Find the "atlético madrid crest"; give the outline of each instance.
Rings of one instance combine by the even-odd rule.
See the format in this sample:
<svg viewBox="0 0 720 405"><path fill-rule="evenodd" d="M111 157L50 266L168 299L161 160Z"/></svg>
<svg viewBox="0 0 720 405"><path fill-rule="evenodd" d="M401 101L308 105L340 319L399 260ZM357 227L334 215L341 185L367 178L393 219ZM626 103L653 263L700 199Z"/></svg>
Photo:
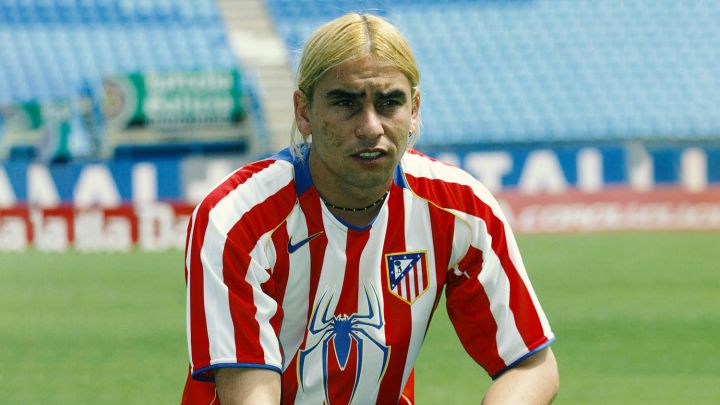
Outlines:
<svg viewBox="0 0 720 405"><path fill-rule="evenodd" d="M429 285L429 271L427 263L427 256L426 251L414 251L410 252L405 252L386 254L386 266L388 274L389 289L394 295L411 304L427 290Z"/></svg>

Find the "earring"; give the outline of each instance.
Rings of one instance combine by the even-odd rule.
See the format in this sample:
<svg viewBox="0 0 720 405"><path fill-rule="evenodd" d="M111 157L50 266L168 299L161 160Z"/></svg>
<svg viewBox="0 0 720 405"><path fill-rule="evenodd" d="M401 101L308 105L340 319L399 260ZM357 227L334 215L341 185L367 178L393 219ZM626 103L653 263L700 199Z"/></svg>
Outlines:
<svg viewBox="0 0 720 405"><path fill-rule="evenodd" d="M411 129L409 132L408 139L410 140L412 139L414 135Z"/></svg>

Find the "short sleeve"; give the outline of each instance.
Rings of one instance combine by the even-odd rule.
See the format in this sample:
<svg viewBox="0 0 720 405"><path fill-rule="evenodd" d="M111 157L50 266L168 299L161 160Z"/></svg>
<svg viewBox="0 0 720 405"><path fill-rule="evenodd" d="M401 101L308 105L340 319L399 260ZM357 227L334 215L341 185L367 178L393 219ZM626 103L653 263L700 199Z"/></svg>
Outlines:
<svg viewBox="0 0 720 405"><path fill-rule="evenodd" d="M472 214L463 215L463 222L470 228L468 246L464 256L449 272L446 290L448 314L466 351L494 378L523 359L546 346L554 340L554 336L529 280L513 234L495 200L489 195L477 200Z"/></svg>
<svg viewBox="0 0 720 405"><path fill-rule="evenodd" d="M270 323L278 310L277 302L263 290L271 280L261 249L255 247L263 243L247 233L230 210L221 211L217 206L207 211L201 205L196 211L189 229L186 254L187 294L187 334L192 377L201 380L212 380L216 369L223 367L245 367L270 369L281 372L281 354L277 332Z"/></svg>

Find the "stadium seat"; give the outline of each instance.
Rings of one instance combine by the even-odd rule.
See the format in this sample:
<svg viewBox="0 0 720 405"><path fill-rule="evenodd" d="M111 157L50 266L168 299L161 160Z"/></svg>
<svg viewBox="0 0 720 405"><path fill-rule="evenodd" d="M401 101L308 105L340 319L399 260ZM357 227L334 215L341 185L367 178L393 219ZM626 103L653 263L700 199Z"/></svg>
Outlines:
<svg viewBox="0 0 720 405"><path fill-rule="evenodd" d="M510 0L380 1L356 1L328 2L304 0L266 0L270 12L289 49L298 49L319 23L351 10L369 10L384 15L399 26L415 50L422 72L424 134L419 142L426 144L468 143L491 140L501 142L553 141L561 142L606 139L634 139L692 137L698 139L716 138L720 132L720 93L717 80L720 72L720 1L704 0L690 2L627 0L560 2L549 0ZM295 66L298 60L291 54Z"/></svg>
<svg viewBox="0 0 720 405"><path fill-rule="evenodd" d="M20 0L0 3L0 107L32 101L47 103L62 100L73 103L79 96L77 90L88 85L98 89L104 77L137 71L148 72L165 72L234 69L238 64L229 46L215 0Z"/></svg>
<svg viewBox="0 0 720 405"><path fill-rule="evenodd" d="M45 72L55 82L60 71L62 80L72 83L82 79L99 80L100 76L136 69L225 68L234 65L234 59L222 31L217 30L222 26L216 4L210 0L141 0L49 0L41 2L30 1L2 2L0 6L0 38L4 60L17 60L23 70ZM33 99L46 97L42 86L33 85L29 93L0 93L0 104L6 104L20 97ZM198 54L187 50L189 42L192 50L198 49ZM3 82L9 82L9 77L4 77ZM208 55L216 51L219 56ZM73 94L65 94L69 99Z"/></svg>

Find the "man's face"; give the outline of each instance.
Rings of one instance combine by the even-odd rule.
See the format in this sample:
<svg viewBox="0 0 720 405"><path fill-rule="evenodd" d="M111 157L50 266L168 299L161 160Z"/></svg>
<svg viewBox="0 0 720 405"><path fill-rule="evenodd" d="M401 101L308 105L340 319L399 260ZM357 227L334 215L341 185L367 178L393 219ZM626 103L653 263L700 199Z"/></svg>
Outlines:
<svg viewBox="0 0 720 405"><path fill-rule="evenodd" d="M312 134L312 146L310 154L310 166L315 184L322 189L338 189L358 192L362 189L379 189L390 186L393 171L406 149L408 141L408 131L416 129L419 101L419 94L412 95L409 81L400 71L370 56L357 60L349 61L330 70L320 79L314 91L312 103L308 105L307 100L299 91L295 93L296 119L300 132L305 136Z"/></svg>

